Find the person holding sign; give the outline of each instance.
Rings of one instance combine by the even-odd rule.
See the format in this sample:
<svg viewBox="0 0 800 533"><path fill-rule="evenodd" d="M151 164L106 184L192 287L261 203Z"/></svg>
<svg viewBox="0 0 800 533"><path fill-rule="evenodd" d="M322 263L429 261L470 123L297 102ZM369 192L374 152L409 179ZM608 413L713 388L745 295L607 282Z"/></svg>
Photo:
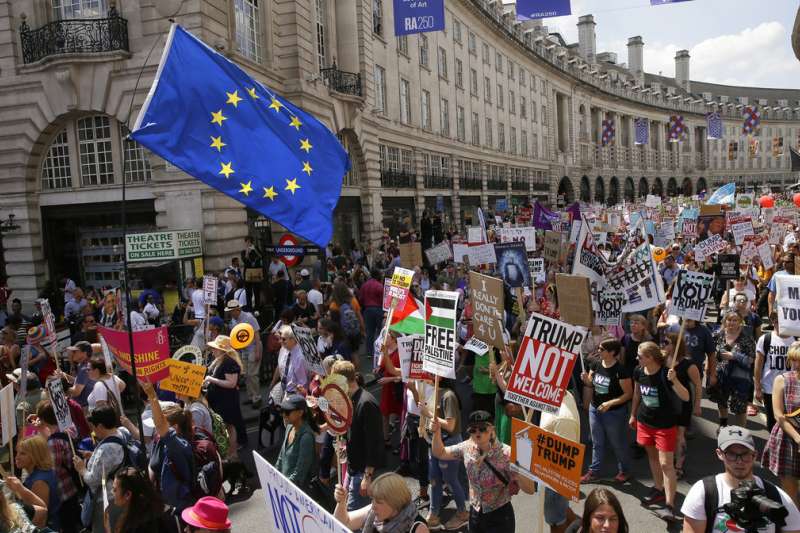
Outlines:
<svg viewBox="0 0 800 533"><path fill-rule="evenodd" d="M317 455L316 457L315 435L320 431L304 397L298 394L293 394L281 403L280 407L286 429L283 443L275 465L278 470L304 492L309 492L309 484L316 471Z"/></svg>
<svg viewBox="0 0 800 533"><path fill-rule="evenodd" d="M214 411L220 415L227 425L230 439L230 458L237 458L237 442L247 443L247 437L246 430L241 411L238 386L239 376L242 371L242 364L237 351L231 346L229 337L220 334L215 340L207 343L212 350L214 358L209 367L209 375L205 376L204 387L208 388L207 397L209 405Z"/></svg>
<svg viewBox="0 0 800 533"><path fill-rule="evenodd" d="M676 517L675 512L676 476L674 466L674 456L677 440L677 423L681 408L674 405L675 395L681 401L689 401L689 392L677 379L677 374L674 369L667 369L665 365L666 357L654 342L648 341L639 345L638 350L639 366L634 372L635 388L629 425L636 430L638 443L646 449L654 484L649 493L642 501L646 506L666 502L666 518L673 521Z"/></svg>
<svg viewBox="0 0 800 533"><path fill-rule="evenodd" d="M90 359L88 377L94 384L93 388L87 398L88 407L90 411L94 409L98 406L107 404L112 406L119 415L123 414L122 407L121 394L125 389L126 385L122 379L117 376L110 373L110 369L107 368L105 360L102 356L95 356Z"/></svg>
<svg viewBox="0 0 800 533"><path fill-rule="evenodd" d="M397 343L397 338L400 334L394 331L389 331L384 342L379 367L379 371L382 376L378 381L382 386L380 397L380 407L383 420L383 428L384 442L387 449L391 448L392 426L399 422L402 413L404 394L404 388L401 374L399 353Z"/></svg>
<svg viewBox="0 0 800 533"><path fill-rule="evenodd" d="M691 400L683 402L681 411L678 417L678 437L675 455L676 479L682 479L684 475L684 466L687 456L686 430L690 427L692 415L697 416L701 415L700 401L702 397L702 386L700 372L696 363L691 359L687 357L686 344L684 339L678 344L679 333L666 333L663 349L667 356L671 367L675 369L679 382L690 391Z"/></svg>
<svg viewBox="0 0 800 533"><path fill-rule="evenodd" d="M347 511L347 492L341 485L337 485L334 494L337 504L334 514L335 518L352 530L360 530L366 533L380 532L395 533L428 533L429 529L419 512L403 477L393 473L386 473L376 478L373 483L371 494L372 500L371 504L351 512Z"/></svg>

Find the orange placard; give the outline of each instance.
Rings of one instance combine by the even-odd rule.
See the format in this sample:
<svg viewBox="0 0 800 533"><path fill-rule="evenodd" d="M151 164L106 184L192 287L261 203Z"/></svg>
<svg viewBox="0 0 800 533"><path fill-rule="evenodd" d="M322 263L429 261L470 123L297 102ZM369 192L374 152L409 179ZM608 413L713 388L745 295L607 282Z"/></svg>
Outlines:
<svg viewBox="0 0 800 533"><path fill-rule="evenodd" d="M580 494L580 480L585 450L585 446L518 419L512 417L511 467L515 472L543 483L559 494L573 501L578 501Z"/></svg>

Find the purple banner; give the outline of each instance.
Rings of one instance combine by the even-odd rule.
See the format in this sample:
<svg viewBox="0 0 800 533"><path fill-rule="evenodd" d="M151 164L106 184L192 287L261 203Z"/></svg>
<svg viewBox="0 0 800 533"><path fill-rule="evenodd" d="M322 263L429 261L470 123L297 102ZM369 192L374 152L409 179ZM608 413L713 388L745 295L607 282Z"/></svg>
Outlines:
<svg viewBox="0 0 800 533"><path fill-rule="evenodd" d="M533 218L532 222L534 227L540 229L549 230L553 230L552 224L555 222L560 222L560 214L549 210L544 207L537 201L534 206Z"/></svg>
<svg viewBox="0 0 800 533"><path fill-rule="evenodd" d="M571 14L570 0L517 0L516 5L516 17L518 21L532 20L545 18L562 16Z"/></svg>
<svg viewBox="0 0 800 533"><path fill-rule="evenodd" d="M445 26L444 0L394 0L394 10L395 36L401 36L411 34L444 30Z"/></svg>
<svg viewBox="0 0 800 533"><path fill-rule="evenodd" d="M571 215L573 221L581 219L580 202L575 202L565 210Z"/></svg>

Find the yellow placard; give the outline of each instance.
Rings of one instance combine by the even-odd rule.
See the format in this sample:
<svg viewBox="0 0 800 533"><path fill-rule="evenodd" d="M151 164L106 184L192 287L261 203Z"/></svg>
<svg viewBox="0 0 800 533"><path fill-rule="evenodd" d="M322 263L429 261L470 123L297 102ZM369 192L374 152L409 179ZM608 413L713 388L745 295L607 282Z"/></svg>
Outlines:
<svg viewBox="0 0 800 533"><path fill-rule="evenodd" d="M204 263L202 257L198 257L193 259L194 267L195 272L194 273L195 278L204 277Z"/></svg>
<svg viewBox="0 0 800 533"><path fill-rule="evenodd" d="M405 289L409 289L412 283L414 272L413 270L403 268L399 267L395 267L392 277L391 282L391 286L397 287Z"/></svg>
<svg viewBox="0 0 800 533"><path fill-rule="evenodd" d="M193 398L199 398L201 389L206 372L206 368L203 366L176 360L177 359L168 359L169 372L169 376L160 382L160 388L166 390L172 391L177 394Z"/></svg>

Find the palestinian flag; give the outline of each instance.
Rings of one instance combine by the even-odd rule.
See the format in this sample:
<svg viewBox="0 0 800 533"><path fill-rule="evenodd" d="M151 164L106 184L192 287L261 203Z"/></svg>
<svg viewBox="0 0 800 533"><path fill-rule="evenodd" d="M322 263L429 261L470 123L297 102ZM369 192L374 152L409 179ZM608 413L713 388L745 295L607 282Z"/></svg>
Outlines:
<svg viewBox="0 0 800 533"><path fill-rule="evenodd" d="M392 315L392 322L389 329L393 331L410 335L415 334L425 335L425 321L421 310L422 304L411 295L409 294L405 301L405 305L402 308L396 307Z"/></svg>
<svg viewBox="0 0 800 533"><path fill-rule="evenodd" d="M456 311L459 294L456 292L442 291L427 291L425 298L425 323L446 329L455 330L456 322Z"/></svg>

